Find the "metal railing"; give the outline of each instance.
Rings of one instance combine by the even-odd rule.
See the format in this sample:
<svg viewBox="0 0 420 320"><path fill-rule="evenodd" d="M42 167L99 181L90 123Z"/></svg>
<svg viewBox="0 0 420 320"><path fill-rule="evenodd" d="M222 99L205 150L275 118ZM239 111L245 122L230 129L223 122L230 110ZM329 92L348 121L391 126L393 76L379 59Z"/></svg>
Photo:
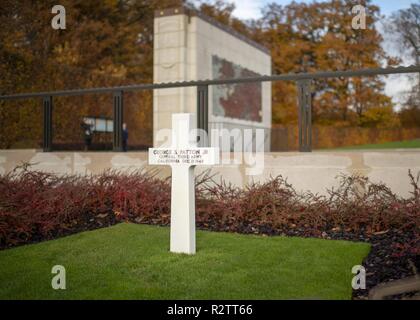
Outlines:
<svg viewBox="0 0 420 320"><path fill-rule="evenodd" d="M189 87L197 87L197 127L208 132L208 86L259 82L288 81L295 81L298 87L299 133L299 151L304 152L310 152L312 149L312 131L311 127L312 121L311 109L312 97L311 89L313 80L342 77L359 77L383 75L413 73L420 73L420 66L410 66L408 67L365 69L350 71L333 71L309 73L285 74L265 76L258 76L241 78L206 80L176 82L152 84L140 84L111 87L68 90L45 92L16 94L0 96L0 100L11 100L37 98L43 98L43 119L44 123L43 140L43 151L46 152L52 151L52 142L53 134L52 129L53 97L62 96L76 96L90 94L113 93L114 130L113 137L113 151L122 151L122 131L124 100L124 92L159 89Z"/></svg>

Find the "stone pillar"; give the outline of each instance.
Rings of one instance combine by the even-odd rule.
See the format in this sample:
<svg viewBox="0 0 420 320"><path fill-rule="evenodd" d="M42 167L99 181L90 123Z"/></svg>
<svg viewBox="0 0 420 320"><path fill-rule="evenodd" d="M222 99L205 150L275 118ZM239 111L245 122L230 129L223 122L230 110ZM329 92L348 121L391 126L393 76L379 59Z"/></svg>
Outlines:
<svg viewBox="0 0 420 320"><path fill-rule="evenodd" d="M194 51L191 48L191 36L188 31L189 25L189 17L180 9L172 9L172 15L166 15L166 11L158 11L155 13L154 28L154 83L172 82L192 80L197 80L191 66L191 55ZM174 113L180 113L189 112L196 113L195 101L196 97L195 88L172 88L168 89L160 89L154 90L153 97L153 126L154 146L158 147L163 143L156 141L156 135L159 129L171 129L171 115ZM175 11L179 10L179 14Z"/></svg>

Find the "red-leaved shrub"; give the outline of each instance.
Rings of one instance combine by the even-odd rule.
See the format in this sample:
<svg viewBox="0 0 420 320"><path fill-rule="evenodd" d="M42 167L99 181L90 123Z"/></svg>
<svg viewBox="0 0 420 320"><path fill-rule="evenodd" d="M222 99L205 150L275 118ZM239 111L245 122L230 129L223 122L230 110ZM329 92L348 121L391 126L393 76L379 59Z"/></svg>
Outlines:
<svg viewBox="0 0 420 320"><path fill-rule="evenodd" d="M107 171L100 175L81 176L75 175L59 175L31 170L26 165L0 177L0 248L8 247L20 244L45 240L80 231L92 229L113 224L122 219L130 212L142 212L141 217L154 217L165 222L169 216L169 205L170 188L167 181L158 179L150 172L136 172L128 174L123 174L112 171ZM150 222L156 221L151 218Z"/></svg>
<svg viewBox="0 0 420 320"><path fill-rule="evenodd" d="M356 176L340 176L340 186L336 189L328 190L328 196L314 194L309 192L299 193L281 176L274 177L262 184L253 184L242 189L223 183L199 183L197 190L197 220L206 227L208 223L212 229L241 231L241 226L248 226L254 229L267 228L287 233L290 229L299 229L309 236L319 236L325 231L343 231L355 233L375 233L391 229L414 230L420 226L420 205L419 174L416 179L409 171L410 178L413 188L412 196L406 199L400 197L393 193L387 186L370 182L368 178Z"/></svg>
<svg viewBox="0 0 420 320"><path fill-rule="evenodd" d="M274 177L262 184L252 184L243 189L222 182L215 182L207 171L196 177L197 226L204 229L250 233L281 234L311 236L319 237L328 232L370 235L393 229L414 233L414 245L418 244L420 220L420 199L419 176L415 177L409 172L413 189L411 196L405 199L396 195L385 185L372 183L366 177L348 176L340 176L340 188L329 190L327 197L308 192L299 194L282 176ZM31 170L27 164L0 176L0 248L49 239L72 233L110 225L124 220L139 223L167 225L170 223L170 179L158 179L155 172L138 171L131 173L108 171L98 175L59 175Z"/></svg>

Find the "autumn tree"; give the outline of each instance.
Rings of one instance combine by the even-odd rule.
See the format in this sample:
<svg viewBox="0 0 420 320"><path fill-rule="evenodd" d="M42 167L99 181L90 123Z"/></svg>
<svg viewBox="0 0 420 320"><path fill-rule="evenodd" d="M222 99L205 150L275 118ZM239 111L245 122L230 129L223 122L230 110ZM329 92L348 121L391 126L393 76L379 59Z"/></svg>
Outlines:
<svg viewBox="0 0 420 320"><path fill-rule="evenodd" d="M269 4L264 9L261 24L262 33L259 37L271 49L274 68L274 73L305 72L311 72L323 70L353 70L357 69L381 67L384 60L387 65L393 65L395 61L386 55L381 46L382 39L375 26L375 22L380 18L378 7L371 4L371 0L363 1L330 0L325 2L299 3L294 2L286 6L275 4ZM384 83L377 77L369 78L339 78L316 81L314 85L314 123L353 125L365 125L370 122L363 121L364 113L371 108L386 108L392 110L392 102L390 98L383 94ZM273 118L280 123L289 123L290 119L297 119L296 103L290 104L290 97L285 97L284 92L294 93L291 84L275 84L273 107ZM353 6L360 3L364 5L367 11L366 30L355 30L351 27L354 16L352 10Z"/></svg>
<svg viewBox="0 0 420 320"><path fill-rule="evenodd" d="M5 0L0 3L0 80L0 94L109 86L152 81L153 60L153 18L155 10L169 6L177 6L183 3L177 0L149 1L110 0L74 1L64 0L60 2L66 9L67 28L63 30L54 30L51 26L51 9L56 3L52 1L35 1L25 0L19 1ZM100 115L111 116L110 97L105 95L55 99L54 118L55 139L77 139L80 135L80 117L88 115ZM39 100L34 101L2 102L0 106L0 147L5 148L11 147L14 143L32 137L40 137L42 123L33 119L41 113L41 104ZM128 119L132 125L151 127L151 101L150 94L136 96L135 100L127 101L127 110L132 115ZM31 128L22 129L23 123L33 123Z"/></svg>
<svg viewBox="0 0 420 320"><path fill-rule="evenodd" d="M137 83L151 83L153 76L153 22L155 10L187 4L263 44L271 50L273 73L310 72L325 70L346 70L377 67L396 63L385 54L380 45L381 37L374 25L380 17L379 9L370 0L358 1L331 0L324 2L299 3L293 2L286 6L271 4L266 5L261 20L242 21L233 16L234 4L225 0L195 2L179 0L114 0L100 1L64 0L60 3L66 8L67 30L52 30L51 25L53 1L3 0L0 5L0 94L109 86ZM317 81L314 86L314 123L372 126L379 126L385 123L397 125L390 98L383 94L383 83L377 76L372 78L336 79ZM8 148L20 141L41 136L41 104L39 100L12 102L0 102L0 148ZM107 95L93 95L80 98L55 98L54 126L56 139L76 138L80 133L78 120L85 115L103 115L111 117L111 97ZM273 84L273 119L275 123L289 124L297 122L296 89L295 83L279 81ZM143 93L127 94L126 101L128 128L152 128L152 93ZM364 4L367 10L367 30L354 30L351 26L353 4Z"/></svg>
<svg viewBox="0 0 420 320"><path fill-rule="evenodd" d="M252 37L252 29L246 22L234 17L233 12L236 8L234 3L228 2L223 0L209 1L202 1L189 2L188 5L192 7L206 15L213 18L224 25L229 26L240 33L248 37Z"/></svg>
<svg viewBox="0 0 420 320"><path fill-rule="evenodd" d="M398 11L391 16L387 24L386 30L397 37L394 38L397 49L398 47L401 54L410 61L417 65L420 65L420 4L412 4L409 8ZM400 118L405 126L420 126L420 74L410 75L409 78L412 85L404 94L405 98L403 109L400 113Z"/></svg>

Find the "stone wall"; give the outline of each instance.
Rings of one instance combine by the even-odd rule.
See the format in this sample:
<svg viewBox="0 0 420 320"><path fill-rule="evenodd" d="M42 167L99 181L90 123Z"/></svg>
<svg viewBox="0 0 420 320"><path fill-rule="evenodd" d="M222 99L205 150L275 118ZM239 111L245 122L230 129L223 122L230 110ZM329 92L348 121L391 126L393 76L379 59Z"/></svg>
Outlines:
<svg viewBox="0 0 420 320"><path fill-rule="evenodd" d="M302 153L293 152L265 153L263 161L263 171L253 177L245 173L251 168L245 163L217 165L211 168L212 172L217 173L217 179L222 178L238 186L243 186L252 181L266 181L270 176L283 175L299 190L304 191L308 190L324 194L326 189L336 186L338 182L336 177L341 174L360 174L368 177L375 182L384 182L396 193L402 196L408 196L411 189L408 176L409 168L415 173L420 172L420 149L399 151L346 151ZM35 169L63 174L67 173L84 174L99 173L104 170L111 169L126 171L141 169L153 169L147 163L147 152L130 152L126 153L104 152L58 152L44 153L31 148L26 150L0 150L0 174L4 174L23 162L33 163ZM170 175L170 167L160 166L153 168L158 169L161 177ZM207 167L196 167L196 174L202 172ZM233 154L223 154L222 157L229 155L233 158Z"/></svg>

